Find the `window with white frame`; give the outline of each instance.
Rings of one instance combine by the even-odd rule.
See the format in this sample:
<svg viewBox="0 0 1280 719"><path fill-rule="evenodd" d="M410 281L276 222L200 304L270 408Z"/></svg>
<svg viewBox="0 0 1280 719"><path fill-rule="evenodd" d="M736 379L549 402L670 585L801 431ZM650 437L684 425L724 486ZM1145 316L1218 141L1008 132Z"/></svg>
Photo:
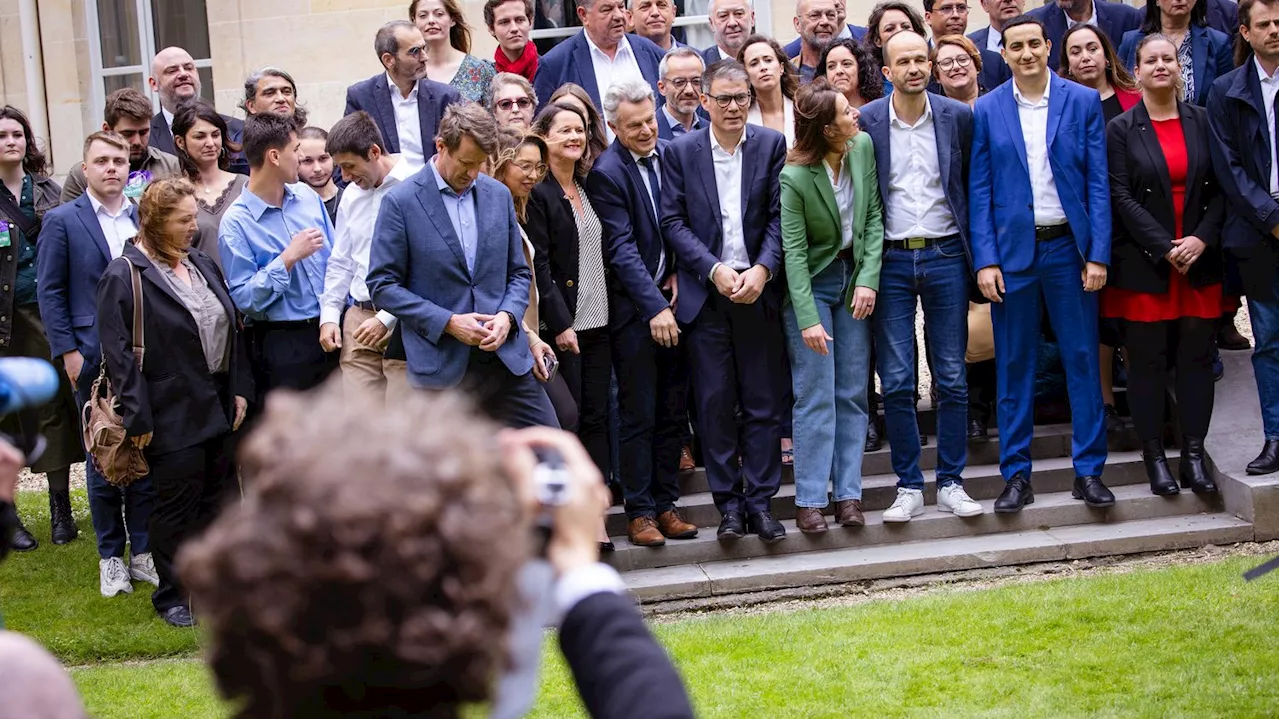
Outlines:
<svg viewBox="0 0 1280 719"><path fill-rule="evenodd" d="M150 62L158 50L173 46L182 47L192 55L200 77L203 98L212 102L214 97L206 7L206 0L84 0L88 20L93 81L93 107L101 107L109 93L124 87L134 87L151 97L154 106L159 109L159 96L149 90Z"/></svg>
<svg viewBox="0 0 1280 719"><path fill-rule="evenodd" d="M577 17L575 0L535 0L535 18L531 38L536 41L540 53L544 54L561 41L577 33L581 24ZM675 0L677 16L673 26L673 34L676 39L700 50L715 45L707 13L712 0ZM756 8L756 27L769 28L769 2L760 2ZM629 8L632 1L626 0Z"/></svg>

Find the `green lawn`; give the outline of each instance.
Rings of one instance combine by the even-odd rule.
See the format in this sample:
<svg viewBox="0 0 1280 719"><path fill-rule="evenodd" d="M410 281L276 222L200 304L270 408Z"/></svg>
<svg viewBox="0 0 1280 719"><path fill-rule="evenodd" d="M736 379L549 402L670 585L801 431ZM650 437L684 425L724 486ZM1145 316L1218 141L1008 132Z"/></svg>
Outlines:
<svg viewBox="0 0 1280 719"><path fill-rule="evenodd" d="M1239 575L1262 559L1243 557L1210 564L1022 584L986 590L951 589L899 601L881 600L853 606L737 616L712 615L659 625L655 630L685 677L701 717L735 717L751 714L782 717L918 716L923 717L1276 717L1277 709L1278 604L1276 575L1246 585ZM72 670L92 715L104 718L224 717L203 666L195 658L197 633L170 630L151 616L142 587L123 602L97 596L91 542L82 541L46 554L45 548L0 565L0 606L11 629L27 632L72 664L95 663ZM583 716L555 644L548 641L542 691L534 716L552 718ZM174 656L186 657L134 665L104 662Z"/></svg>

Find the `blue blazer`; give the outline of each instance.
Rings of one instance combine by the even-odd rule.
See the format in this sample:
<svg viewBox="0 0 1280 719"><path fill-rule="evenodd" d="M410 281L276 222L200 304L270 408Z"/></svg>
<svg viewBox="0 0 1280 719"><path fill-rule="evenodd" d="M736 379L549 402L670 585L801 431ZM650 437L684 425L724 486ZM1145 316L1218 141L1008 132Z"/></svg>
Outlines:
<svg viewBox="0 0 1280 719"><path fill-rule="evenodd" d="M1106 34L1114 46L1118 46L1126 32L1140 28L1144 12L1121 2L1112 2L1108 0L1094 0L1099 28ZM1065 14L1055 1L1048 4L1026 12L1026 14L1040 21L1044 26L1046 35L1051 44L1049 63L1050 70L1056 73L1060 65L1062 39L1069 28Z"/></svg>
<svg viewBox="0 0 1280 719"><path fill-rule="evenodd" d="M51 210L45 215L39 236L37 297L42 318L53 358L74 350L82 354L88 367L97 366L101 355L97 319L97 290L100 279L112 259L110 249L86 192L75 200ZM136 206L128 202L130 215L137 221Z"/></svg>
<svg viewBox="0 0 1280 719"><path fill-rule="evenodd" d="M714 292L708 276L722 253L721 213L708 128L677 138L669 145L663 157L661 212L663 237L675 254L680 292L676 315L679 322L690 323L696 318L709 292ZM744 152L742 174L742 206L744 239L750 262L765 266L772 278L760 300L775 307L779 305L782 264L780 209L780 174L785 163L786 147L783 135L770 129L749 124L745 128L746 138L739 152Z"/></svg>
<svg viewBox="0 0 1280 719"><path fill-rule="evenodd" d="M638 166L630 152L616 140L596 160L584 184L592 205L601 222L608 249L609 266L615 281L610 284L615 296L611 304L611 321L615 327L620 327L637 318L647 322L669 306L654 278L663 250L667 255L667 274L674 269L674 256L666 247L656 215L651 196L641 177L642 169ZM660 139L658 149L660 166L668 143Z"/></svg>
<svg viewBox="0 0 1280 719"><path fill-rule="evenodd" d="M1209 27L1193 25L1190 29L1195 90L1195 98L1186 98L1186 102L1203 106L1207 98L1209 89L1217 78L1231 71L1234 67L1231 39L1225 34ZM1139 29L1127 32L1124 36L1118 51L1119 58L1129 71L1133 72L1136 62L1136 47L1145 34Z"/></svg>
<svg viewBox="0 0 1280 719"><path fill-rule="evenodd" d="M973 262L968 250L969 238L968 176L973 129L973 114L968 105L936 94L926 93L932 112L940 173L947 202L958 226L968 259ZM860 123L871 139L875 150L879 189L882 201L886 198L890 174L891 154L889 108L890 96L873 101L861 108Z"/></svg>
<svg viewBox="0 0 1280 719"><path fill-rule="evenodd" d="M798 37L785 46L785 51L790 59L796 57L801 53L802 40ZM867 33L867 28L848 23L848 28L854 40L862 42Z"/></svg>
<svg viewBox="0 0 1280 719"><path fill-rule="evenodd" d="M1238 9L1238 4L1232 0L1207 0L1206 14L1209 27L1219 31L1232 38L1238 33L1237 15Z"/></svg>
<svg viewBox="0 0 1280 719"><path fill-rule="evenodd" d="M561 85L572 82L583 87L592 99L597 109L601 108L601 93L608 88L598 88L587 38L584 31L561 42L540 59L533 83L540 110L548 103L550 98ZM651 86L660 107L664 98L656 87L659 77L658 67L664 53L656 44L635 34L627 34L626 36L643 77Z"/></svg>
<svg viewBox="0 0 1280 719"><path fill-rule="evenodd" d="M1006 272L1020 272L1032 267L1035 254L1033 199L1024 140L1013 92L1013 82L1006 83L978 99L973 110L973 140L969 184L971 256L975 270L998 265ZM1047 130L1048 153L1057 193L1083 260L1109 265L1112 226L1106 138L1101 104L1095 91L1051 73Z"/></svg>
<svg viewBox="0 0 1280 719"><path fill-rule="evenodd" d="M1261 89L1255 62L1251 57L1244 65L1220 77L1211 87L1206 107L1211 131L1210 149L1215 172L1229 205L1222 233L1224 248L1245 248L1275 243L1272 232L1280 218L1277 201L1271 197L1269 189L1271 158L1266 150L1270 143Z"/></svg>
<svg viewBox="0 0 1280 719"><path fill-rule="evenodd" d="M434 173L425 168L387 193L375 225L367 283L376 306L394 314L401 323L409 377L414 386L442 389L456 386L465 376L472 349L444 331L452 314L509 312L515 318L506 342L495 354L514 375L521 376L532 370L532 356L520 325L529 301L532 275L524 256L523 244L509 189L494 179L481 175L474 184L478 238L473 271L468 270L463 249L437 187Z"/></svg>
<svg viewBox="0 0 1280 719"><path fill-rule="evenodd" d="M364 111L370 114L377 124L387 151L392 154L401 152L396 119L390 96L391 91L386 73L382 72L364 81L351 85L347 90L344 116L359 111ZM424 79L418 81L418 109L424 158L431 158L435 153L434 141L446 107L461 100L459 93L448 85Z"/></svg>

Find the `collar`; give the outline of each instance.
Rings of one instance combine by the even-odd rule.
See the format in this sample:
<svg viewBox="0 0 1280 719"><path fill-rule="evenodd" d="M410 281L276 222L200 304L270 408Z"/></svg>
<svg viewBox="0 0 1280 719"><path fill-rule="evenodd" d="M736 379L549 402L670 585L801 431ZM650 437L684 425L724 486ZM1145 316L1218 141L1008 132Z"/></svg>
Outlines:
<svg viewBox="0 0 1280 719"><path fill-rule="evenodd" d="M852 39L852 31L847 23L842 25L840 32L837 35L837 39Z"/></svg>
<svg viewBox="0 0 1280 719"><path fill-rule="evenodd" d="M1280 71L1269 75L1266 72L1255 54L1252 59L1259 81L1265 85L1276 85L1279 78L1280 80Z"/></svg>
<svg viewBox="0 0 1280 719"><path fill-rule="evenodd" d="M397 183L404 181L413 175L416 171L406 159L401 155L396 155L397 159L395 164L383 181L382 187L387 186L387 180L393 180Z"/></svg>
<svg viewBox="0 0 1280 719"><path fill-rule="evenodd" d="M726 155L730 154L719 142L713 128L709 128L708 133L711 145L713 151L717 150ZM747 136L747 128L744 127L741 137L734 149L732 156L737 156L745 143Z"/></svg>
<svg viewBox="0 0 1280 719"><path fill-rule="evenodd" d="M610 59L608 55L594 43L588 34L583 29L583 36L587 43L590 51L593 56L597 55L612 63L616 63L623 55L631 55L631 49L628 38L625 33L619 40L618 45L614 58Z"/></svg>
<svg viewBox="0 0 1280 719"><path fill-rule="evenodd" d="M418 93L419 84L415 82L414 87L407 98L402 97L400 90L388 72L386 76L389 88L393 101L416 101Z"/></svg>
<svg viewBox="0 0 1280 719"><path fill-rule="evenodd" d="M1052 75L1050 74L1046 83L1043 95L1039 102L1033 103L1025 98L1020 91L1016 81L1011 82L1012 90L1014 97L1016 103L1025 107L1034 108L1048 105L1052 84Z"/></svg>
<svg viewBox="0 0 1280 719"><path fill-rule="evenodd" d="M1096 27L1100 27L1098 19L1098 3L1106 0L1092 0L1091 11L1091 17L1085 22ZM1077 24L1084 24L1078 23L1069 16L1064 9L1062 10L1068 29Z"/></svg>
<svg viewBox="0 0 1280 719"><path fill-rule="evenodd" d="M889 98L888 107L890 126L896 125L903 129L915 129L923 126L932 120L933 114L930 100L926 91L925 96L925 111L915 125L909 125L904 121L900 120L896 113L892 97Z"/></svg>
<svg viewBox="0 0 1280 719"><path fill-rule="evenodd" d="M673 128L678 125L684 126L669 110L669 106L665 103L661 109L669 127ZM702 121L696 111L693 114L693 122L688 131L696 130L701 128Z"/></svg>
<svg viewBox="0 0 1280 719"><path fill-rule="evenodd" d="M281 206L277 208L268 204L261 198L252 192L246 184L240 195L246 208L256 220L260 221L268 209L279 209L283 211L283 207L295 199L303 187L314 193L305 183L300 182L296 183L285 183L283 190L283 197Z"/></svg>
<svg viewBox="0 0 1280 719"><path fill-rule="evenodd" d="M162 107L161 112L165 122L166 127L171 128L175 117L173 113Z"/></svg>
<svg viewBox="0 0 1280 719"><path fill-rule="evenodd" d="M659 154L656 147L647 155L643 156L629 150L628 151L631 156L638 166L640 160L648 158L659 159Z"/></svg>
<svg viewBox="0 0 1280 719"><path fill-rule="evenodd" d="M102 215L112 219L118 219L119 217L129 215L130 202L128 198L124 198L120 211L114 215L106 208L104 204L97 199L94 194L86 189L85 194L88 198L95 215Z"/></svg>
<svg viewBox="0 0 1280 719"><path fill-rule="evenodd" d="M426 164L435 180L435 184L439 191L460 198L465 196L477 187L474 181L466 188L462 192L458 192L443 179L436 167L436 161L440 155L436 155Z"/></svg>

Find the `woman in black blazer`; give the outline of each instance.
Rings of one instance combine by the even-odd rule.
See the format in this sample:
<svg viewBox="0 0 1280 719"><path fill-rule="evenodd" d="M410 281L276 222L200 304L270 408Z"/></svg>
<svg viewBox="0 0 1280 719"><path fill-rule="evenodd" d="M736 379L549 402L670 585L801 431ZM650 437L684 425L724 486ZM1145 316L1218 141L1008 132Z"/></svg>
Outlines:
<svg viewBox="0 0 1280 719"><path fill-rule="evenodd" d="M1175 367L1179 418L1183 433L1180 473L1182 485L1199 494L1218 491L1204 465L1203 446L1215 397L1211 362L1215 322L1223 310L1220 234L1224 216L1224 202L1212 168L1210 153L1211 134L1205 109L1178 100L1180 70L1176 48L1165 36L1149 35L1138 44L1136 55L1143 100L1108 124L1108 150L1114 219L1111 276L1101 301L1104 316L1122 319L1129 356L1129 401L1152 490L1157 495L1173 495L1180 491L1168 468L1161 439L1169 366Z"/></svg>
<svg viewBox="0 0 1280 719"><path fill-rule="evenodd" d="M253 386L237 315L222 274L214 260L191 246L198 215L194 186L182 178L154 182L146 188L139 207L140 227L137 238L107 268L98 286L98 319L104 365L117 395L127 435L136 446L143 448L158 499L150 521L151 545L160 582L151 600L158 613L173 626L193 626L188 600L173 570L174 557L183 541L198 534L216 515L224 494L235 485L233 434L243 421ZM145 353L139 370L133 351L134 299L132 268L140 272Z"/></svg>

